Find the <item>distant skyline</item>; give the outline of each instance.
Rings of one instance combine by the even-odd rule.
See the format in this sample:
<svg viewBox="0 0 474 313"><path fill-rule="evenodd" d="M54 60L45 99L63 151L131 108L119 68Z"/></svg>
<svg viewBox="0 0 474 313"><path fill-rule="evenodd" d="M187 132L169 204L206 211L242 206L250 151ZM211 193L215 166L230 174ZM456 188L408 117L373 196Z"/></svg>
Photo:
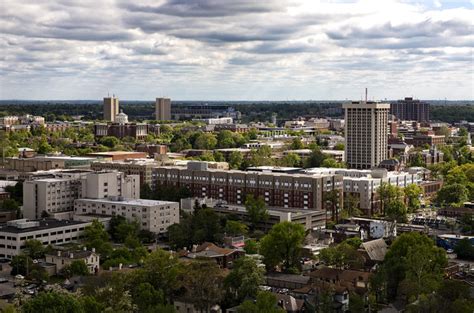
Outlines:
<svg viewBox="0 0 474 313"><path fill-rule="evenodd" d="M0 7L0 99L61 99L66 100L101 99L109 93L125 100L151 100L163 96L183 100L361 100L365 87L369 87L369 99L399 99L412 96L421 99L474 100L474 36L473 31L474 1L416 1L364 0L360 1L274 0L259 1L249 0L134 0L57 0L25 1L3 0Z"/></svg>

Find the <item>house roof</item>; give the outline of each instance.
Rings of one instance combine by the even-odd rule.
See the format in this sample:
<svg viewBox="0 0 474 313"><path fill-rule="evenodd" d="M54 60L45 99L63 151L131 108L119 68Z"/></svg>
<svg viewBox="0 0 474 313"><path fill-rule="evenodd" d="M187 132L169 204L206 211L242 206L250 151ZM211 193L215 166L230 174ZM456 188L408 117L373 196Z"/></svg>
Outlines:
<svg viewBox="0 0 474 313"><path fill-rule="evenodd" d="M236 250L232 249L228 249L219 247L214 244L209 242L205 242L196 248L196 251L197 253L202 252L211 252L215 254L228 255L234 252Z"/></svg>
<svg viewBox="0 0 474 313"><path fill-rule="evenodd" d="M266 275L267 279L289 282L293 283L306 284L309 282L310 278L311 277L299 275L293 274L291 274L271 273Z"/></svg>
<svg viewBox="0 0 474 313"><path fill-rule="evenodd" d="M193 252L187 253L179 256L185 256L189 258L195 258L202 257L211 258L215 258L229 255L233 253L238 250L232 249L228 249L219 247L214 244L209 242L205 242L197 247L196 248Z"/></svg>
<svg viewBox="0 0 474 313"><path fill-rule="evenodd" d="M361 246L367 253L370 259L374 261L383 261L387 252L387 245L384 240L381 238L379 239L378 239L362 243Z"/></svg>
<svg viewBox="0 0 474 313"><path fill-rule="evenodd" d="M278 303L282 304L283 308L288 312L299 312L302 308L304 304L304 300L294 298L294 297L289 295L276 293L272 293L276 296Z"/></svg>
<svg viewBox="0 0 474 313"><path fill-rule="evenodd" d="M360 281L368 282L371 275L371 273L362 271L352 270L345 270L326 267L319 269L309 273L309 277L316 278L324 279L340 281L345 281L349 282Z"/></svg>

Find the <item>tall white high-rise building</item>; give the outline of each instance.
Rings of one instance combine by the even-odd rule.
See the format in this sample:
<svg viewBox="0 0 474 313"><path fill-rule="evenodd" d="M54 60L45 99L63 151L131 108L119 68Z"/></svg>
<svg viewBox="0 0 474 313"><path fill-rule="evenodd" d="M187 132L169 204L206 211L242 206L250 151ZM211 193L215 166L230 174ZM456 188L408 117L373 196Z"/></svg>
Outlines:
<svg viewBox="0 0 474 313"><path fill-rule="evenodd" d="M345 139L346 137L345 151L346 161L348 168L363 169L370 169L378 166L380 162L387 158L388 120L388 115L390 108L390 104L371 101L354 101L352 102L344 103L343 107L345 111Z"/></svg>

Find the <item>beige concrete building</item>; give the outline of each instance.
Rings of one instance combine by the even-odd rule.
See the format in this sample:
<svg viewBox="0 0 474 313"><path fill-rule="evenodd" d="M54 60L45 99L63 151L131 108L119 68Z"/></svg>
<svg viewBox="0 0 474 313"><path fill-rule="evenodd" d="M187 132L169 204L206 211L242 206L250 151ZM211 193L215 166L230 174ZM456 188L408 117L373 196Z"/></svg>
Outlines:
<svg viewBox="0 0 474 313"><path fill-rule="evenodd" d="M130 199L120 198L114 199L110 198L108 199L77 199L75 202L75 214L80 215L89 215L87 214L109 216L120 215L124 217L129 221L138 221L140 225L141 229L147 230L156 233L165 233L171 224L179 223L179 203L174 202L140 199Z"/></svg>
<svg viewBox="0 0 474 313"><path fill-rule="evenodd" d="M107 172L87 173L81 175L75 175L51 178L33 180L24 182L23 187L23 213L25 218L32 219L40 218L44 212L53 217L61 219L71 219L74 208L74 200L81 198L95 198L118 197L139 198L140 194L140 178L136 175L126 175L120 172L112 171Z"/></svg>
<svg viewBox="0 0 474 313"><path fill-rule="evenodd" d="M387 158L388 136L388 115L390 108L390 104L370 101L354 101L342 104L345 111L345 134L346 142L345 149L346 161L348 168L363 169L370 169L378 166L380 162Z"/></svg>
<svg viewBox="0 0 474 313"><path fill-rule="evenodd" d="M113 96L114 97L105 97L103 100L103 118L104 120L114 122L116 117L118 113L119 115L119 100L117 97Z"/></svg>
<svg viewBox="0 0 474 313"><path fill-rule="evenodd" d="M160 121L167 120L171 120L171 100L168 98L156 98L155 108L155 112L156 120L162 120Z"/></svg>

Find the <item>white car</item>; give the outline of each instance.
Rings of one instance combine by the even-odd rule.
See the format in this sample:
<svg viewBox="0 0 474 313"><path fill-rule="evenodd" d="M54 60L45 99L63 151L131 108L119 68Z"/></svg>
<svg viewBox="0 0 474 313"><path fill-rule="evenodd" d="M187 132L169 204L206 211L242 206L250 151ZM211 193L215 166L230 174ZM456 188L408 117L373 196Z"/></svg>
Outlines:
<svg viewBox="0 0 474 313"><path fill-rule="evenodd" d="M23 280L25 277L23 275L19 274L18 273L15 277L15 279Z"/></svg>

